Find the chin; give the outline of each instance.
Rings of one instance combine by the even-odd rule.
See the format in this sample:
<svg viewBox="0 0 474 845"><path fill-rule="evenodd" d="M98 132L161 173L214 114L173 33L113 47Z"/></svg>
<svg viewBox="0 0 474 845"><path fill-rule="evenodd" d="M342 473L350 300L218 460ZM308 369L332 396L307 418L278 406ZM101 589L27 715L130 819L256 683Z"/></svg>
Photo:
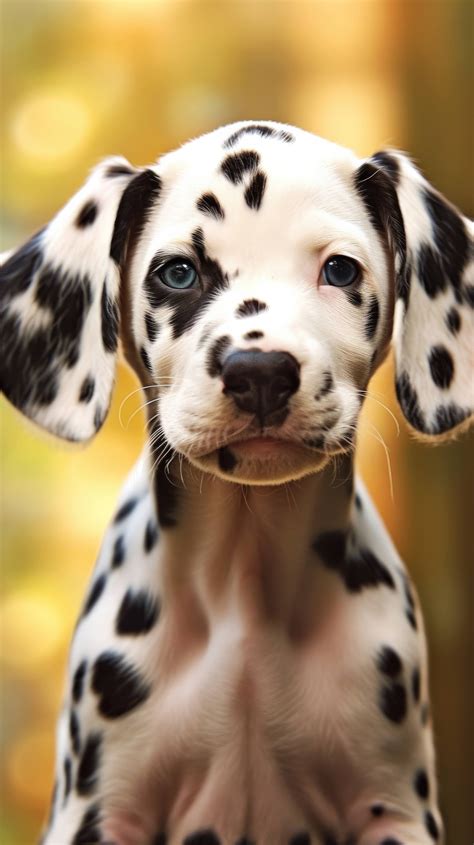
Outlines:
<svg viewBox="0 0 474 845"><path fill-rule="evenodd" d="M229 444L199 457L188 457L189 462L204 472L235 483L249 485L278 485L299 479L323 469L330 460L328 455L294 443L261 437Z"/></svg>

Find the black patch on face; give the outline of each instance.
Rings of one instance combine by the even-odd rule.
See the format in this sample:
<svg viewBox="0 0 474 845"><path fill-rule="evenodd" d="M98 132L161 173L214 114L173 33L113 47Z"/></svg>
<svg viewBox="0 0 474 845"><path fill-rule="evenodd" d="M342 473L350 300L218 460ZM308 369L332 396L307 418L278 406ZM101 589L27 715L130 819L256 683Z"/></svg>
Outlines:
<svg viewBox="0 0 474 845"><path fill-rule="evenodd" d="M363 508L362 501L359 494L357 493L356 492L355 498L355 502L356 508L360 511L362 511Z"/></svg>
<svg viewBox="0 0 474 845"><path fill-rule="evenodd" d="M420 799L424 800L428 799L429 795L429 782L427 774L424 769L420 769L415 773L414 780L414 789L416 793Z"/></svg>
<svg viewBox="0 0 474 845"><path fill-rule="evenodd" d="M116 620L116 633L119 635L139 635L148 633L151 630L158 618L159 612L159 607L156 599L144 590L134 591L130 588L126 593L120 606Z"/></svg>
<svg viewBox="0 0 474 845"><path fill-rule="evenodd" d="M222 163L221 170L228 180L236 185L242 181L246 173L257 169L260 161L260 157L258 153L254 151L243 151L227 156Z"/></svg>
<svg viewBox="0 0 474 845"><path fill-rule="evenodd" d="M385 151L380 151L371 156L372 160L382 168L390 177L395 187L398 183L400 172L400 167L396 158Z"/></svg>
<svg viewBox="0 0 474 845"><path fill-rule="evenodd" d="M464 223L458 211L439 195L429 189L424 189L423 198L432 223L434 239L439 253L439 259L443 267L446 276L450 281L454 289L460 289L461 283L461 276L469 256L469 241Z"/></svg>
<svg viewBox="0 0 474 845"><path fill-rule="evenodd" d="M161 428L155 427L156 423L152 421L149 425L149 435L152 453L152 465L154 466L153 483L158 521L161 528L167 529L175 527L177 523L177 517L179 497L178 488L172 482L166 469L167 465L172 462L176 453L169 445L165 438Z"/></svg>
<svg viewBox="0 0 474 845"><path fill-rule="evenodd" d="M286 130L278 130L264 124L253 124L243 127L236 131L228 138L224 144L225 149L231 147L246 134L255 134L264 137L269 137L276 138L285 142L290 143L294 141L294 136Z"/></svg>
<svg viewBox="0 0 474 845"><path fill-rule="evenodd" d="M376 296L372 295L370 298L367 316L365 326L365 334L368 341L372 340L375 334L378 325L379 317L379 304Z"/></svg>
<svg viewBox="0 0 474 845"><path fill-rule="evenodd" d="M446 324L448 328L452 335L457 335L461 328L461 317L458 310L454 307L451 307L447 313L445 318Z"/></svg>
<svg viewBox="0 0 474 845"><path fill-rule="evenodd" d="M148 372L148 373L153 374L153 371L150 359L148 354L144 346L140 347L140 356L145 368Z"/></svg>
<svg viewBox="0 0 474 845"><path fill-rule="evenodd" d="M151 518L147 523L145 531L144 540L144 551L148 554L153 548L156 544L158 540L158 530L155 521Z"/></svg>
<svg viewBox="0 0 474 845"><path fill-rule="evenodd" d="M373 804L370 809L372 816L377 817L379 817L383 815L384 811L384 806L381 804Z"/></svg>
<svg viewBox="0 0 474 845"><path fill-rule="evenodd" d="M80 729L79 720L76 712L73 709L70 714L69 721L69 732L73 751L77 756L80 752L81 742L80 733Z"/></svg>
<svg viewBox="0 0 474 845"><path fill-rule="evenodd" d="M402 662L399 656L395 650L388 646L384 646L377 656L377 667L381 673L389 677L394 678L402 672Z"/></svg>
<svg viewBox="0 0 474 845"><path fill-rule="evenodd" d="M363 302L363 299L360 291L356 288L352 288L348 287L349 288L341 288L344 294L351 304L357 307L361 306Z"/></svg>
<svg viewBox="0 0 474 845"><path fill-rule="evenodd" d="M435 413L435 421L432 433L435 434L439 434L458 425L470 416L470 410L466 408L461 407L452 401L449 405L443 406L438 406Z"/></svg>
<svg viewBox="0 0 474 845"><path fill-rule="evenodd" d="M75 671L73 676L72 687L72 698L75 703L79 703L82 698L84 689L84 685L85 677L87 669L87 661L83 659Z"/></svg>
<svg viewBox="0 0 474 845"><path fill-rule="evenodd" d="M80 826L73 838L71 845L100 845L101 839L101 832L99 824L101 816L99 804L94 804L86 810L81 820Z"/></svg>
<svg viewBox="0 0 474 845"><path fill-rule="evenodd" d="M250 316L255 315L266 310L268 310L268 306L264 303L256 299L249 299L242 302L236 310L235 315L237 317L246 317Z"/></svg>
<svg viewBox="0 0 474 845"><path fill-rule="evenodd" d="M207 356L206 371L210 377L216 377L222 373L222 360L225 353L231 344L231 338L228 336L220 336L212 345Z"/></svg>
<svg viewBox="0 0 474 845"><path fill-rule="evenodd" d="M199 211L218 220L223 220L225 216L224 211L217 198L213 193L206 193L200 197L196 204Z"/></svg>
<svg viewBox="0 0 474 845"><path fill-rule="evenodd" d="M429 356L429 364L432 380L441 389L448 389L452 381L454 373L454 364L452 356L446 347L440 344L431 348Z"/></svg>
<svg viewBox="0 0 474 845"><path fill-rule="evenodd" d="M407 699L405 687L401 683L393 682L382 687L380 693L379 704L381 712L385 715L387 719L398 724L404 720L407 710Z"/></svg>
<svg viewBox="0 0 474 845"><path fill-rule="evenodd" d="M415 703L418 703L420 699L420 672L417 666L412 673L412 692Z"/></svg>
<svg viewBox="0 0 474 845"><path fill-rule="evenodd" d="M111 650L102 653L95 662L92 674L92 688L99 698L98 707L99 711L104 717L112 719L121 717L133 710L147 699L151 691L150 685L142 678L137 670L120 654Z"/></svg>
<svg viewBox="0 0 474 845"><path fill-rule="evenodd" d="M337 572L344 582L349 592L360 592L362 589L376 587L383 585L395 590L395 583L390 572L369 549L361 549L348 553L346 547L346 534L341 531L333 531L320 534L313 544L313 548L327 567Z"/></svg>
<svg viewBox="0 0 474 845"><path fill-rule="evenodd" d="M85 228L93 224L96 218L98 211L98 206L96 202L92 200L86 202L79 213L78 217L76 219L75 223L78 228Z"/></svg>
<svg viewBox="0 0 474 845"><path fill-rule="evenodd" d="M64 800L66 801L71 789L72 781L72 764L70 756L66 756L63 766L64 774Z"/></svg>
<svg viewBox="0 0 474 845"><path fill-rule="evenodd" d="M116 352L118 341L119 317L119 310L117 301L108 296L106 282L104 282L101 299L101 330L104 349L109 352Z"/></svg>
<svg viewBox="0 0 474 845"><path fill-rule="evenodd" d="M434 841L437 841L439 838L439 829L435 819L430 810L426 811L424 816L425 826L429 834Z"/></svg>
<svg viewBox="0 0 474 845"><path fill-rule="evenodd" d="M113 178L123 176L133 176L136 172L133 168L128 166L124 164L115 164L107 168L105 175L108 178Z"/></svg>
<svg viewBox="0 0 474 845"><path fill-rule="evenodd" d="M218 454L218 461L219 467L222 471L229 472L233 470L236 465L237 461L235 456L228 446L224 446L219 449Z"/></svg>
<svg viewBox="0 0 474 845"><path fill-rule="evenodd" d="M100 766L102 738L99 733L93 733L88 736L79 763L76 781L76 788L78 793L83 796L90 795L95 791L98 783L98 771Z"/></svg>
<svg viewBox="0 0 474 845"><path fill-rule="evenodd" d="M260 208L263 198L267 181L266 175L261 171L257 171L244 192L244 198L246 203L249 208L257 210Z"/></svg>
<svg viewBox="0 0 474 845"><path fill-rule="evenodd" d="M119 536L115 541L113 547L111 561L111 567L112 569L120 567L123 563L125 558L125 545L123 536Z"/></svg>
<svg viewBox="0 0 474 845"><path fill-rule="evenodd" d="M423 244L419 249L418 254L417 271L418 277L423 288L429 297L433 299L441 292L445 291L447 284L445 275L441 263L439 254L432 249L428 244Z"/></svg>
<svg viewBox="0 0 474 845"><path fill-rule="evenodd" d="M247 340L255 340L263 338L264 336L263 332L258 330L254 330L248 332L244 334L244 339Z"/></svg>
<svg viewBox="0 0 474 845"><path fill-rule="evenodd" d="M329 393L333 390L334 384L333 375L329 372L324 372L323 375L323 379L322 384L319 390L315 395L315 400L318 401L323 398Z"/></svg>
<svg viewBox="0 0 474 845"><path fill-rule="evenodd" d="M95 381L91 376L87 376L84 380L81 385L79 396L79 401L86 404L90 402L93 397L95 388Z"/></svg>
<svg viewBox="0 0 474 845"><path fill-rule="evenodd" d="M412 386L408 374L403 371L400 376L396 381L396 394L401 407L407 419L414 428L420 431L426 431L426 425L424 415L420 407L416 390Z"/></svg>
<svg viewBox="0 0 474 845"><path fill-rule="evenodd" d="M309 834L305 832L300 832L291 837L289 841L289 845L311 845L311 840Z"/></svg>
<svg viewBox="0 0 474 845"><path fill-rule="evenodd" d="M127 186L121 198L116 217L110 247L110 255L117 265L122 265L130 237L139 238L147 222L149 213L158 200L161 190L161 179L154 171L147 169L136 176Z"/></svg>
<svg viewBox="0 0 474 845"><path fill-rule="evenodd" d="M407 577L404 573L402 577L403 584L403 588L406 604L405 615L411 627L415 630L417 630L417 623L415 613L416 607L411 587Z"/></svg>
<svg viewBox="0 0 474 845"><path fill-rule="evenodd" d="M89 594L86 600L82 614L82 617L85 617L92 609L96 604L103 592L106 582L106 576L107 575L103 574L97 577L92 586Z"/></svg>
<svg viewBox="0 0 474 845"><path fill-rule="evenodd" d="M92 301L91 284L87 275L73 275L49 264L40 267L42 253L37 243L28 251L27 246L11 257L0 270L0 295L5 305L0 312L0 332L2 344L0 387L14 405L21 409L31 405L47 406L53 402L58 393L60 373L66 368L71 368L78 360L83 326ZM7 302L15 295L28 287L32 279L31 274L25 282L19 264L23 265L23 272L38 273L34 297L36 304L49 313L50 325L32 330L22 327L20 316L8 312ZM17 256L22 253L21 263Z"/></svg>
<svg viewBox="0 0 474 845"><path fill-rule="evenodd" d="M158 832L153 838L151 845L167 845L167 837L165 833L163 832Z"/></svg>
<svg viewBox="0 0 474 845"><path fill-rule="evenodd" d="M185 837L183 841L183 845L221 845L219 837L214 833L212 829L208 828L208 829L197 831Z"/></svg>
<svg viewBox="0 0 474 845"><path fill-rule="evenodd" d="M145 315L145 324L147 336L150 343L154 342L159 332L159 325L156 321L151 313L147 312Z"/></svg>
<svg viewBox="0 0 474 845"><path fill-rule="evenodd" d="M119 508L114 518L114 523L117 524L121 522L127 518L133 511L136 507L139 501L139 497L132 497L124 502Z"/></svg>

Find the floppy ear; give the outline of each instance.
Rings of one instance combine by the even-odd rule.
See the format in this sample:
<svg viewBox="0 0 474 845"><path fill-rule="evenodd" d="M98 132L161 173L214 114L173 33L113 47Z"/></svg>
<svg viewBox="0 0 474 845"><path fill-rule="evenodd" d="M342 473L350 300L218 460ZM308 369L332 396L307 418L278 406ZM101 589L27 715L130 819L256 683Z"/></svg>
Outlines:
<svg viewBox="0 0 474 845"><path fill-rule="evenodd" d="M107 160L95 168L87 182L46 227L19 249L8 254L0 272L0 387L10 401L29 418L53 434L71 441L82 441L91 438L101 426L108 411L114 379L120 317L119 308L120 263L125 253L132 208L144 202L144 183L159 179L153 171L133 169L122 157Z"/></svg>
<svg viewBox="0 0 474 845"><path fill-rule="evenodd" d="M395 263L395 292L396 298L393 341L395 360L397 397L407 421L419 434L432 438L446 436L468 426L474 407L474 327L472 310L474 306L474 279L473 224L452 205L433 189L407 157L395 151L384 151L376 154L359 169L356 183L376 227L387 235Z"/></svg>

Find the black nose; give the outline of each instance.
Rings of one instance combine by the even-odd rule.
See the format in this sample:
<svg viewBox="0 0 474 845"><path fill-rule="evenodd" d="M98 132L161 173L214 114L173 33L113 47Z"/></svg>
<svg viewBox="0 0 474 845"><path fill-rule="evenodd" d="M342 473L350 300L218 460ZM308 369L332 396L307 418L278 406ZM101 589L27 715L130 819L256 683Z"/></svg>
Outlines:
<svg viewBox="0 0 474 845"><path fill-rule="evenodd" d="M271 414L284 408L290 396L297 391L300 383L298 362L291 354L284 352L263 352L256 350L243 350L231 353L223 363L222 374L224 385L224 393L231 395L238 408L256 415L263 427L265 421L275 423L279 421L268 419Z"/></svg>

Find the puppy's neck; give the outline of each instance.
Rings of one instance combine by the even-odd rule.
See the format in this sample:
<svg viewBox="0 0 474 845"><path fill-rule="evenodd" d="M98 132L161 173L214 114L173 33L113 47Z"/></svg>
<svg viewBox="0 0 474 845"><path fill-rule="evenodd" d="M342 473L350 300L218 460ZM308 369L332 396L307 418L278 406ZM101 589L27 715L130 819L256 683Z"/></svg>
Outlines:
<svg viewBox="0 0 474 845"><path fill-rule="evenodd" d="M161 524L160 563L163 574L163 602L173 605L190 604L209 626L235 612L249 623L266 620L289 627L296 636L304 620L304 607L314 615L315 579L327 577L316 565L312 545L321 532L348 531L353 493L353 473L352 458L345 456L334 461L320 472L283 485L267 486L244 486L205 474L175 457L165 469L162 465L155 471L154 482L157 509Z"/></svg>

